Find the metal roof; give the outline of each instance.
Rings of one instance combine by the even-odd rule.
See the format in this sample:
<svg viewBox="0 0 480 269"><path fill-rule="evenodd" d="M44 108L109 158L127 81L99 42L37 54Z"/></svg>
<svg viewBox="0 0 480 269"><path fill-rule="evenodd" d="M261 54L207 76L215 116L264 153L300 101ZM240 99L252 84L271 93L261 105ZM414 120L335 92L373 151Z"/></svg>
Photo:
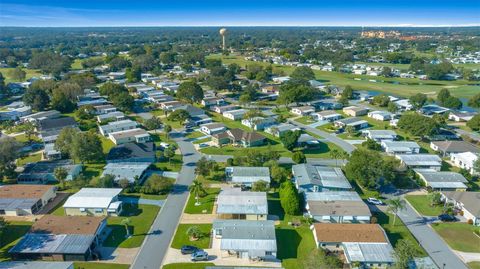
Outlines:
<svg viewBox="0 0 480 269"><path fill-rule="evenodd" d="M439 156L432 154L399 154L395 156L408 166L441 166L442 162L441 158Z"/></svg>
<svg viewBox="0 0 480 269"><path fill-rule="evenodd" d="M353 262L378 263L394 263L393 251L394 251L392 247L389 243L343 243L344 251L348 261Z"/></svg>
<svg viewBox="0 0 480 269"><path fill-rule="evenodd" d="M410 141L383 141L382 143L385 148L387 148L388 151L409 151L412 149L416 148L420 148L420 147L416 142Z"/></svg>
<svg viewBox="0 0 480 269"><path fill-rule="evenodd" d="M337 167L316 166L309 164L300 164L292 166L292 171L294 175L298 185L303 185L312 184L321 186L327 188L335 188L350 189L352 188L350 184L344 175L341 169Z"/></svg>
<svg viewBox="0 0 480 269"><path fill-rule="evenodd" d="M372 216L368 206L364 202L360 200L361 201L307 201L307 205L309 213L313 216Z"/></svg>
<svg viewBox="0 0 480 269"><path fill-rule="evenodd" d="M253 251L269 251L276 252L277 250L274 221L260 221L238 220L215 220L213 223L213 229L222 230L221 235L222 237L220 247L221 250Z"/></svg>
<svg viewBox="0 0 480 269"><path fill-rule="evenodd" d="M396 137L397 135L395 131L389 130L367 130L363 132L374 138L381 138L388 137L386 138Z"/></svg>
<svg viewBox="0 0 480 269"><path fill-rule="evenodd" d="M70 196L62 207L66 208L108 208L114 199L122 190L121 188L82 188L80 191Z"/></svg>
<svg viewBox="0 0 480 269"><path fill-rule="evenodd" d="M226 167L225 170L227 174L231 177L231 181L235 183L251 183L262 180L270 183L270 173L268 167Z"/></svg>
<svg viewBox="0 0 480 269"><path fill-rule="evenodd" d="M71 234L62 234L58 235L50 234L28 233L8 252L13 253L48 253L83 254L87 251L95 238L95 235Z"/></svg>
<svg viewBox="0 0 480 269"><path fill-rule="evenodd" d="M308 201L360 201L362 200L358 193L353 191L328 191L326 192L306 192L305 195L305 199Z"/></svg>
<svg viewBox="0 0 480 269"><path fill-rule="evenodd" d="M142 163L122 162L116 163L109 163L105 166L103 171L102 176L109 174L115 176L115 180L119 180L125 178L131 182L135 182L135 177L140 177L148 168L150 164L148 163Z"/></svg>
<svg viewBox="0 0 480 269"><path fill-rule="evenodd" d="M13 211L19 209L24 209L28 210L32 208L38 201L40 199L25 199L5 198L1 198L0 201L0 209L2 210L9 211Z"/></svg>
<svg viewBox="0 0 480 269"><path fill-rule="evenodd" d="M240 191L236 189L229 190L222 190L217 198L217 214L246 214L267 215L268 211L267 196L265 192L256 192Z"/></svg>

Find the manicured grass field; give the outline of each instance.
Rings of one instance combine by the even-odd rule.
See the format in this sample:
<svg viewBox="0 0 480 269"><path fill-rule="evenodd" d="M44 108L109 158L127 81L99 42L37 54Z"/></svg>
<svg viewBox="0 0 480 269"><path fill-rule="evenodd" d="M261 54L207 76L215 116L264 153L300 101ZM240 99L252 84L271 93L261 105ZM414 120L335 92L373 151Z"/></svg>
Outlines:
<svg viewBox="0 0 480 269"><path fill-rule="evenodd" d="M7 225L2 232L2 239L0 242L0 262L3 261L10 260L10 256L7 251L16 244L25 233L27 233L33 223L32 222L14 221L10 221Z"/></svg>
<svg viewBox="0 0 480 269"><path fill-rule="evenodd" d="M427 195L406 195L405 198L421 215L428 216L437 216L441 214L442 214L443 209L442 205L430 206L430 202L428 199Z"/></svg>
<svg viewBox="0 0 480 269"><path fill-rule="evenodd" d="M152 194L136 193L123 193L119 196L126 197L139 198L153 200L162 200L166 199L168 195L156 195Z"/></svg>
<svg viewBox="0 0 480 269"><path fill-rule="evenodd" d="M326 83L342 87L349 85L358 90L369 90L382 92L399 95L407 97L419 93L429 94L432 98L438 91L447 86L452 94L458 97L464 98L468 98L477 93L480 87L472 85L473 83L464 80L452 81L441 81L413 79L374 77L374 76L348 74L337 72L331 72L314 70L317 79ZM230 55L228 56L223 56L219 54L209 55L210 58L221 58L224 64L236 63L242 67L251 64L266 66L270 63L247 61L241 56ZM291 66L273 65L273 71L276 72L282 71L287 75L291 73L296 68ZM370 80L375 80L375 82Z"/></svg>
<svg viewBox="0 0 480 269"><path fill-rule="evenodd" d="M31 163L40 161L42 158L42 153L40 152L38 153L37 153L25 156L25 157L17 159L17 166L23 166L28 163Z"/></svg>
<svg viewBox="0 0 480 269"><path fill-rule="evenodd" d="M382 212L375 215L377 219L377 223L381 225L387 234L388 238L394 247L399 239L404 239L408 240L413 243L417 251L419 257L427 256L425 252L420 246L417 242L415 238L410 232L403 222L397 217L394 226L393 221L394 218L392 214L388 213L388 214Z"/></svg>
<svg viewBox="0 0 480 269"><path fill-rule="evenodd" d="M167 137L165 133L159 133L157 134L151 134L152 139L155 144L159 150L157 152L157 162L153 164L158 170L167 171L172 171L177 172L181 170L181 167L183 163L182 159L182 155L178 154L175 154L175 156L169 160L165 159L161 159L161 152L159 148L161 143L164 142L169 144L172 145L178 146L176 142Z"/></svg>
<svg viewBox="0 0 480 269"><path fill-rule="evenodd" d="M308 125L316 122L310 117L306 116L303 117L301 117L294 120L303 124Z"/></svg>
<svg viewBox="0 0 480 269"><path fill-rule="evenodd" d="M470 252L475 252L480 253L480 238L474 234L475 229L479 229L480 228L464 223L433 223L432 227L448 244L452 248L459 251Z"/></svg>
<svg viewBox="0 0 480 269"><path fill-rule="evenodd" d="M130 265L124 264L102 263L92 262L74 262L74 269L127 269L131 266Z"/></svg>
<svg viewBox="0 0 480 269"><path fill-rule="evenodd" d="M16 141L23 143L27 143L28 141L27 136L24 134L19 134L21 135L13 136ZM36 142L41 142L41 139L38 137L34 135L31 136L31 141Z"/></svg>
<svg viewBox="0 0 480 269"><path fill-rule="evenodd" d="M179 249L184 245L191 245L200 248L204 249L209 248L210 244L210 233L212 228L212 224L179 224L171 245L172 248ZM190 241L189 237L187 234L187 230L193 226L197 226L204 235L201 239L194 241Z"/></svg>
<svg viewBox="0 0 480 269"><path fill-rule="evenodd" d="M16 82L18 82L11 77L11 71L15 69L13 68L0 68L0 71L5 79L5 83ZM26 80L32 77L39 77L42 75L40 71L35 69L31 69L23 68L23 72L24 70L26 73Z"/></svg>
<svg viewBox="0 0 480 269"><path fill-rule="evenodd" d="M206 135L198 131L193 131L195 132L191 132L186 135L186 138L192 139L202 137Z"/></svg>
<svg viewBox="0 0 480 269"><path fill-rule="evenodd" d="M469 262L471 263L467 263L467 264L470 269L480 269L480 262Z"/></svg>
<svg viewBox="0 0 480 269"><path fill-rule="evenodd" d="M102 149L105 154L109 154L108 153L113 147L115 147L115 144L109 139L108 138L101 135L99 135L99 136L101 140L102 145Z"/></svg>
<svg viewBox="0 0 480 269"><path fill-rule="evenodd" d="M124 204L123 209L122 216L118 217L109 217L107 221L108 226L112 231L106 240L103 245L109 247L115 247L130 248L139 247L142 243L146 235L149 231L150 227L158 213L160 208L152 205L142 205ZM129 229L132 236L129 238L125 238L126 232L125 227L120 222L127 217L130 219L131 223Z"/></svg>
<svg viewBox="0 0 480 269"><path fill-rule="evenodd" d="M208 214L212 213L212 211L214 204L216 195L220 192L220 188L206 188L207 195L199 198L199 202L202 203L198 206L195 206L195 195L193 194L190 195L184 212L190 214ZM205 209L205 213L203 212Z"/></svg>
<svg viewBox="0 0 480 269"><path fill-rule="evenodd" d="M104 163L100 163L96 164L84 164L83 171L83 175L89 179L93 179L98 178L100 177L103 171L103 169L106 164Z"/></svg>
<svg viewBox="0 0 480 269"><path fill-rule="evenodd" d="M171 264L168 264L163 266L162 268L165 269L180 269L178 268L185 269L203 269L207 267L208 266L214 266L214 264L212 263L175 263Z"/></svg>

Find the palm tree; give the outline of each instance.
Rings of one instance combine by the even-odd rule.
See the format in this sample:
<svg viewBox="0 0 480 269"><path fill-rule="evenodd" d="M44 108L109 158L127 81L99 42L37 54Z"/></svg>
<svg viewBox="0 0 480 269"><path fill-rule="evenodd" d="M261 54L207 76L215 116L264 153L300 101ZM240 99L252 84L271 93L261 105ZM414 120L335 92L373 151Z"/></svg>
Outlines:
<svg viewBox="0 0 480 269"><path fill-rule="evenodd" d="M172 131L172 127L169 125L164 125L164 131L166 134L167 138L171 137L170 136L170 132Z"/></svg>
<svg viewBox="0 0 480 269"><path fill-rule="evenodd" d="M203 183L197 180L194 180L191 186L189 186L190 193L194 194L196 199L195 206L199 206L201 204L199 201L199 195L207 193L206 192L206 190L204 188Z"/></svg>
<svg viewBox="0 0 480 269"><path fill-rule="evenodd" d="M339 159L346 160L349 158L349 154L345 151L340 151L339 158ZM342 163L345 164L345 162Z"/></svg>
<svg viewBox="0 0 480 269"><path fill-rule="evenodd" d="M331 156L329 157L335 159L336 166L338 166L337 160L340 156L340 154L339 150L335 149L331 150L333 151L330 151L329 155Z"/></svg>
<svg viewBox="0 0 480 269"><path fill-rule="evenodd" d="M121 225L124 225L126 231L126 235L125 237L127 238L131 236L130 234L129 225L131 224L131 220L128 218L126 218L121 221Z"/></svg>
<svg viewBox="0 0 480 269"><path fill-rule="evenodd" d="M203 235L203 234L199 227L197 226L192 226L187 229L187 232L186 232L189 237L190 241L192 241L200 239Z"/></svg>
<svg viewBox="0 0 480 269"><path fill-rule="evenodd" d="M397 213L401 210L405 209L406 205L405 201L399 198L393 198L387 201L388 207L388 212L392 213L394 217L393 226L395 226L396 219Z"/></svg>

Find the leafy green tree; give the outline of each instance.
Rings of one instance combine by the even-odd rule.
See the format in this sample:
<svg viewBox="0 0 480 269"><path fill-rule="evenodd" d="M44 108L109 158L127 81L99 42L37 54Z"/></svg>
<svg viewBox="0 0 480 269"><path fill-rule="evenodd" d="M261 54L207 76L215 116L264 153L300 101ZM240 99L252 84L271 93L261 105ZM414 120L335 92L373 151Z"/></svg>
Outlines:
<svg viewBox="0 0 480 269"><path fill-rule="evenodd" d="M6 178L6 177L11 178L15 175L15 170L16 166L15 161L19 156L19 150L21 146L14 138L6 136L0 138L0 179L2 180Z"/></svg>
<svg viewBox="0 0 480 269"><path fill-rule="evenodd" d="M118 94L111 97L111 100L114 106L115 106L119 109L125 111L131 111L133 107L134 103L134 98L128 93L126 92L122 92Z"/></svg>
<svg viewBox="0 0 480 269"><path fill-rule="evenodd" d="M304 102L309 101L313 99L317 93L317 91L307 83L303 83L298 81L290 81L283 84L280 88L280 90L278 102L287 106L292 103Z"/></svg>
<svg viewBox="0 0 480 269"><path fill-rule="evenodd" d="M345 131L348 135L350 137L355 136L357 132L357 130L355 129L356 128L350 125L347 125L345 129Z"/></svg>
<svg viewBox="0 0 480 269"><path fill-rule="evenodd" d="M105 83L99 87L99 93L102 95L111 96L116 95L123 92L128 92L128 89L124 86L112 82L109 82Z"/></svg>
<svg viewBox="0 0 480 269"><path fill-rule="evenodd" d="M22 81L24 80L26 76L26 72L21 68L20 67L16 67L16 68L10 71L10 77L15 80L18 81Z"/></svg>
<svg viewBox="0 0 480 269"><path fill-rule="evenodd" d="M76 105L67 97L65 93L57 89L55 89L51 100L51 107L54 109L59 111L63 113L68 113L72 112L75 108Z"/></svg>
<svg viewBox="0 0 480 269"><path fill-rule="evenodd" d="M57 181L61 183L62 189L66 189L66 181L65 181L68 175L68 171L63 167L56 167L54 171L54 176Z"/></svg>
<svg viewBox="0 0 480 269"><path fill-rule="evenodd" d="M390 77L392 74L392 69L390 67L386 66L385 65L382 69L381 75L385 77Z"/></svg>
<svg viewBox="0 0 480 269"><path fill-rule="evenodd" d="M7 225L8 227L8 222L6 221L4 217L0 217L0 245L5 245L4 239L4 235Z"/></svg>
<svg viewBox="0 0 480 269"><path fill-rule="evenodd" d="M395 256L395 267L399 269L409 268L408 264L411 260L419 255L417 248L416 248L410 240L405 239L401 239L396 243L393 255Z"/></svg>
<svg viewBox="0 0 480 269"><path fill-rule="evenodd" d="M143 124L147 130L156 130L160 128L162 124L160 118L155 116L149 119L145 120Z"/></svg>
<svg viewBox="0 0 480 269"><path fill-rule="evenodd" d="M35 125L31 122L26 122L23 124L23 128L22 128L29 143L32 142L32 137L35 133Z"/></svg>
<svg viewBox="0 0 480 269"><path fill-rule="evenodd" d="M0 94L5 94L7 93L7 89L5 83L5 79L2 73L0 71Z"/></svg>
<svg viewBox="0 0 480 269"><path fill-rule="evenodd" d="M434 134L438 131L439 125L434 119L421 115L417 113L406 113L401 116L397 125L401 129L402 129L415 136L428 136Z"/></svg>
<svg viewBox="0 0 480 269"><path fill-rule="evenodd" d="M480 130L480 114L478 114L476 115L466 123L467 126L473 130L476 131Z"/></svg>
<svg viewBox="0 0 480 269"><path fill-rule="evenodd" d="M199 206L201 203L199 202L199 198L200 196L204 196L206 193L206 191L204 187L202 182L198 180L195 180L191 183L193 184L189 186L189 189L190 193L194 194L196 202L195 201L195 206Z"/></svg>
<svg viewBox="0 0 480 269"><path fill-rule="evenodd" d="M113 175L107 174L98 179L95 185L96 186L100 188L110 188L114 187L115 178Z"/></svg>
<svg viewBox="0 0 480 269"><path fill-rule="evenodd" d="M204 93L202 88L200 85L193 81L187 81L180 84L178 89L176 95L179 99L184 100L191 103L196 102L200 102L204 97Z"/></svg>
<svg viewBox="0 0 480 269"><path fill-rule="evenodd" d="M170 134L171 130L172 132L172 127L169 125L164 125L163 129L166 134L167 138L169 138Z"/></svg>
<svg viewBox="0 0 480 269"><path fill-rule="evenodd" d="M76 135L78 134L78 130L74 128L68 127L62 129L59 134L56 141L55 142L54 148L61 153L61 155L66 157L70 156L73 143L74 140Z"/></svg>
<svg viewBox="0 0 480 269"><path fill-rule="evenodd" d="M370 139L367 139L366 141L362 143L362 147L363 146L368 149L371 150L379 151L383 149L382 148L381 145L374 140Z"/></svg>
<svg viewBox="0 0 480 269"><path fill-rule="evenodd" d="M353 89L350 85L346 85L341 94L341 97L345 98L346 100L353 99L353 95L354 93Z"/></svg>
<svg viewBox="0 0 480 269"><path fill-rule="evenodd" d="M290 181L285 181L287 182L282 183L280 187L279 193L280 199L280 203L285 213L291 215L297 215L300 211L300 197L296 188L294 184Z"/></svg>
<svg viewBox="0 0 480 269"><path fill-rule="evenodd" d="M398 112L398 105L397 107L396 103L392 102L389 102L387 108L388 111L392 113L394 113Z"/></svg>
<svg viewBox="0 0 480 269"><path fill-rule="evenodd" d="M331 150L329 154L330 158L334 159L335 161L336 166L338 166L337 160L340 158L341 154L342 153L338 150L336 149L332 149L334 150Z"/></svg>
<svg viewBox="0 0 480 269"><path fill-rule="evenodd" d="M46 92L48 94L52 94L54 88L55 89L57 87L57 83L55 80L49 79L47 80L37 80L33 81L29 88L31 90L42 90Z"/></svg>
<svg viewBox="0 0 480 269"><path fill-rule="evenodd" d="M285 132L280 135L280 139L282 143L287 150L291 151L296 147L299 136L300 138L301 133L299 130L295 131L290 131L290 130Z"/></svg>
<svg viewBox="0 0 480 269"><path fill-rule="evenodd" d="M370 150L363 148L359 148L352 152L352 153L348 160L348 162L345 166L345 173L347 177L352 180L355 180L362 186L369 189L375 189L394 179L395 175L395 168L396 163L383 158L380 152Z"/></svg>
<svg viewBox="0 0 480 269"><path fill-rule="evenodd" d="M427 100L427 96L426 95L421 93L417 93L409 98L409 101L411 105L412 105L415 110L417 110L423 107L425 104Z"/></svg>
<svg viewBox="0 0 480 269"><path fill-rule="evenodd" d="M38 89L34 89L28 88L30 89L27 89L23 97L23 99L24 103L30 106L33 110L38 111L42 111L46 109L48 105L50 100L48 95L44 90Z"/></svg>
<svg viewBox="0 0 480 269"><path fill-rule="evenodd" d="M390 102L390 98L386 95L385 94L381 94L374 97L373 98L373 104L375 104L381 107L387 107Z"/></svg>
<svg viewBox="0 0 480 269"><path fill-rule="evenodd" d="M294 71L290 74L291 79L296 80L301 80L306 81L313 80L315 79L315 75L313 71L310 67L302 66L298 67L296 67Z"/></svg>
<svg viewBox="0 0 480 269"><path fill-rule="evenodd" d="M480 93L478 94L477 94L471 97L468 102L468 106L475 108L480 108Z"/></svg>
<svg viewBox="0 0 480 269"><path fill-rule="evenodd" d="M437 95L437 102L441 105L443 106L444 105L446 100L451 97L450 91L448 89L444 88L440 90Z"/></svg>
<svg viewBox="0 0 480 269"><path fill-rule="evenodd" d="M179 109L170 113L170 114L167 118L168 120L173 121L177 121L181 123L182 124L190 117L189 113L185 110L181 109Z"/></svg>
<svg viewBox="0 0 480 269"><path fill-rule="evenodd" d="M430 205L431 207L435 206L441 203L441 199L442 197L440 193L436 191L432 192L431 192L427 195L428 201L429 199Z"/></svg>
<svg viewBox="0 0 480 269"><path fill-rule="evenodd" d="M82 163L86 163L97 162L104 160L104 155L102 147L101 141L97 134L90 132L81 132L74 135L70 151L72 157Z"/></svg>
<svg viewBox="0 0 480 269"><path fill-rule="evenodd" d="M204 235L200 228L198 226L194 225L195 226L191 226L187 229L186 234L189 237L190 241L195 241L202 238Z"/></svg>
<svg viewBox="0 0 480 269"><path fill-rule="evenodd" d="M125 76L127 80L129 83L133 83L137 82L141 80L141 71L142 71L140 67L136 65L135 65L130 68L127 68L125 72Z"/></svg>
<svg viewBox="0 0 480 269"><path fill-rule="evenodd" d="M119 71L131 65L130 61L121 56L117 56L107 60L111 71Z"/></svg>
<svg viewBox="0 0 480 269"><path fill-rule="evenodd" d="M171 162L171 157L172 159L175 155L175 151L170 147L166 148L163 152L163 156L169 161L170 164Z"/></svg>
<svg viewBox="0 0 480 269"><path fill-rule="evenodd" d="M387 211L393 214L394 219L392 225L393 226L395 226L396 220L397 215L399 211L404 210L406 207L406 202L400 198L396 197L393 198L387 201Z"/></svg>
<svg viewBox="0 0 480 269"><path fill-rule="evenodd" d="M326 251L322 248L313 248L303 260L302 258L302 264L304 269L328 269L343 268L343 262L335 255L327 255Z"/></svg>
<svg viewBox="0 0 480 269"><path fill-rule="evenodd" d="M303 152L299 151L297 151L293 153L292 158L293 161L298 164L300 163L304 163L306 162L306 158Z"/></svg>
<svg viewBox="0 0 480 269"><path fill-rule="evenodd" d="M270 172L272 180L278 184L280 184L284 182L290 178L290 173L284 168L277 164L277 162L273 162L273 165L270 166Z"/></svg>
<svg viewBox="0 0 480 269"><path fill-rule="evenodd" d="M261 180L257 181L252 184L252 191L257 192L264 192L268 191L268 182Z"/></svg>
<svg viewBox="0 0 480 269"><path fill-rule="evenodd" d="M157 174L152 174L146 181L144 185L141 189L141 192L147 194L166 194L170 192L173 188L175 181L174 179L161 176Z"/></svg>
<svg viewBox="0 0 480 269"><path fill-rule="evenodd" d="M208 176L214 171L218 169L218 166L216 162L212 160L208 160L204 155L197 163L195 170L195 174L201 176L205 177Z"/></svg>

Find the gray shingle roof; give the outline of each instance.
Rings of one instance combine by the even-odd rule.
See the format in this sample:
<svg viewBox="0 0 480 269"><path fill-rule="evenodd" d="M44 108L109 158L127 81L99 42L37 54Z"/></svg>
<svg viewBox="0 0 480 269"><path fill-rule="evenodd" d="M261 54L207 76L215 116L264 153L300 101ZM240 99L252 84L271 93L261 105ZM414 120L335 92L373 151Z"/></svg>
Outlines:
<svg viewBox="0 0 480 269"><path fill-rule="evenodd" d="M348 189L352 188L350 184L339 167L334 167L320 166L316 166L309 164L299 164L292 166L292 170L298 185L305 185L312 184L327 188L337 188Z"/></svg>
<svg viewBox="0 0 480 269"><path fill-rule="evenodd" d="M13 253L49 253L82 254L86 252L92 243L96 235L68 234L63 234L57 235L51 234L29 233L24 236L17 245L16 245L8 252Z"/></svg>
<svg viewBox="0 0 480 269"><path fill-rule="evenodd" d="M265 192L256 192L240 191L236 189L232 189L228 190L222 190L218 196L217 201L217 214L248 214L263 215L267 215L268 213L267 197Z"/></svg>
<svg viewBox="0 0 480 269"><path fill-rule="evenodd" d="M250 251L255 250L276 252L277 248L276 242L274 221L260 221L238 220L215 220L213 223L213 229L222 229L221 249L224 250Z"/></svg>
<svg viewBox="0 0 480 269"><path fill-rule="evenodd" d="M478 192L474 192L460 191L456 192L448 191L444 191L443 194L449 198L461 203L462 203L464 208L477 217L480 217L480 193Z"/></svg>
<svg viewBox="0 0 480 269"><path fill-rule="evenodd" d="M232 182L237 183L251 183L262 180L270 183L270 173L268 167L227 167L225 170L227 174L231 177Z"/></svg>
<svg viewBox="0 0 480 269"><path fill-rule="evenodd" d="M466 178L462 175L458 173L446 171L435 171L427 169L417 169L416 172L433 188L466 188L468 187L464 184L468 182Z"/></svg>
<svg viewBox="0 0 480 269"><path fill-rule="evenodd" d="M442 162L441 158L439 156L431 154L399 154L395 156L408 166L441 166Z"/></svg>

